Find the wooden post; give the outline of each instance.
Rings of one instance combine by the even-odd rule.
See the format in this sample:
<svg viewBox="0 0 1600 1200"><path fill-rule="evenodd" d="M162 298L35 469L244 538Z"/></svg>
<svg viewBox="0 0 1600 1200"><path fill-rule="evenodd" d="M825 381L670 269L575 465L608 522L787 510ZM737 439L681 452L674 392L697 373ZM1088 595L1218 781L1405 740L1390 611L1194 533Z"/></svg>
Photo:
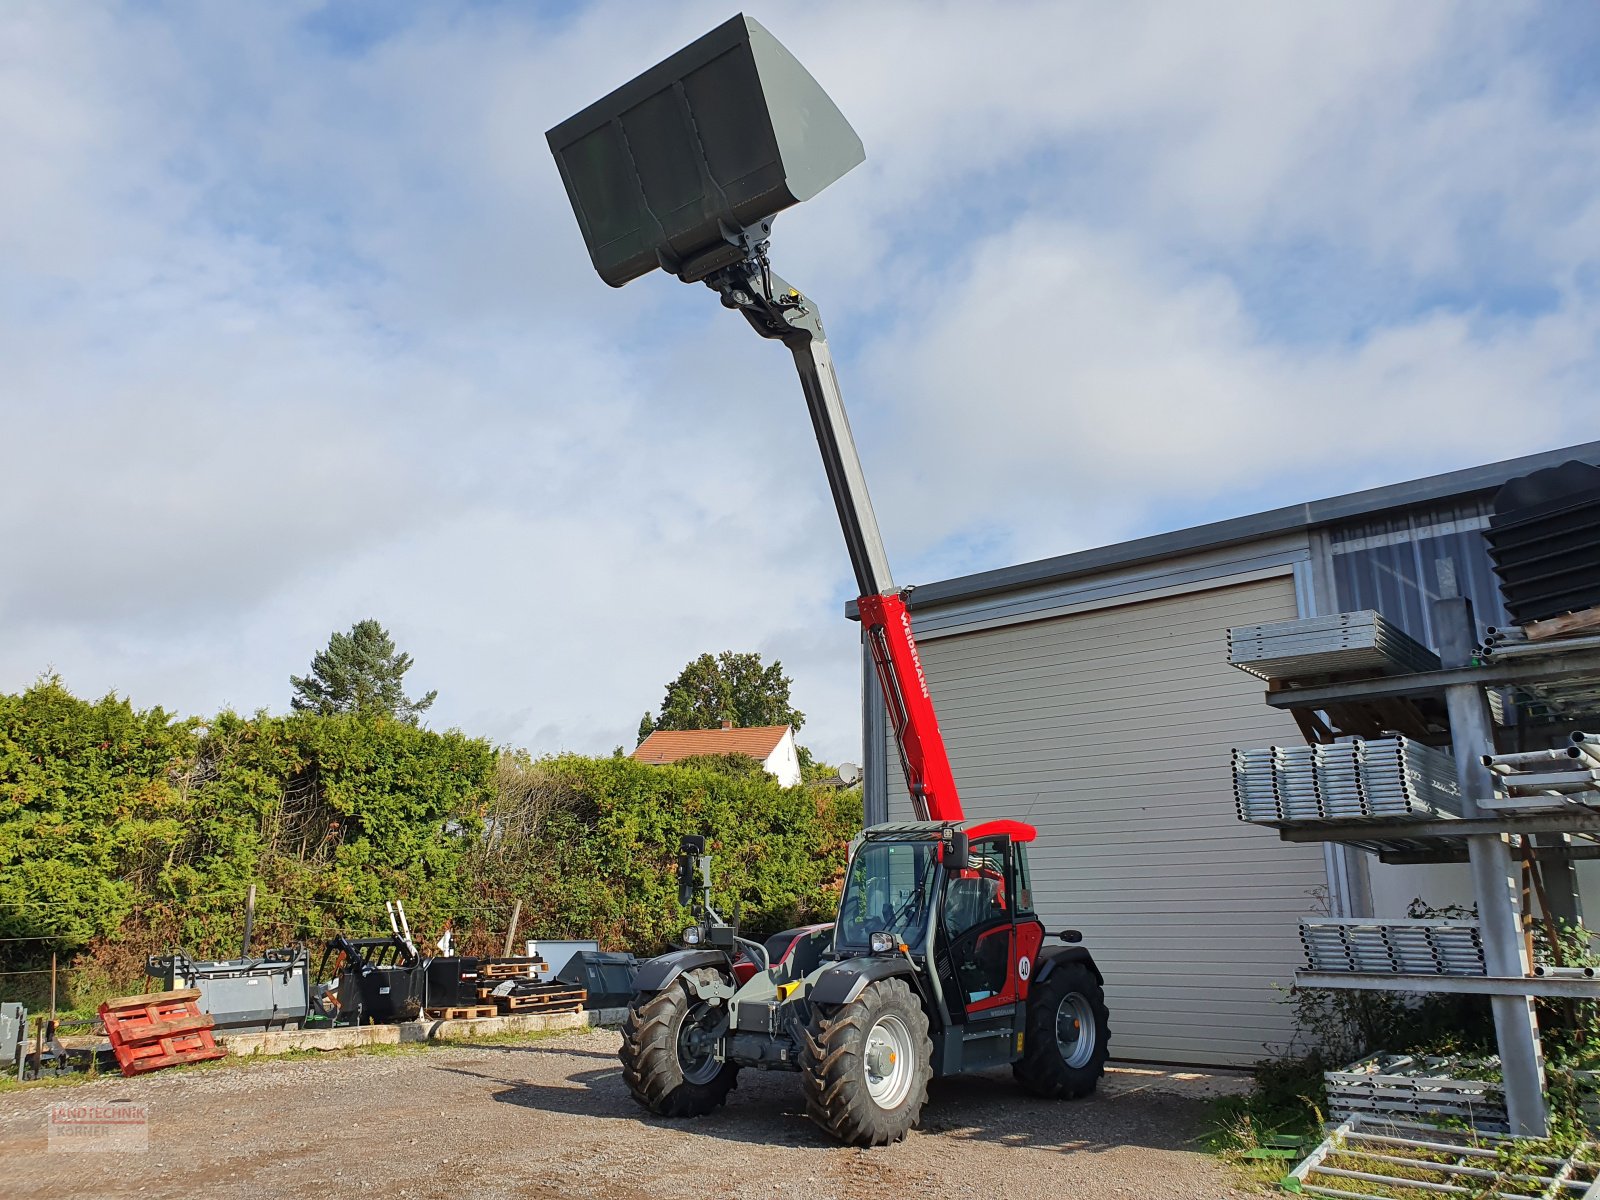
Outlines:
<svg viewBox="0 0 1600 1200"><path fill-rule="evenodd" d="M36 1018L35 1062L34 1078L42 1078L43 1047L44 1022L42 1018ZM24 1063L19 1063L18 1072L19 1081L24 1078ZM23 1043L25 1047L25 1034ZM25 1061L25 1053L23 1057Z"/></svg>
<svg viewBox="0 0 1600 1200"><path fill-rule="evenodd" d="M521 902L520 898L515 901L504 945L503 956L507 957L511 956L520 914Z"/></svg>
<svg viewBox="0 0 1600 1200"><path fill-rule="evenodd" d="M253 882L249 886L247 894L241 957L248 957L251 943L256 899L256 886Z"/></svg>
<svg viewBox="0 0 1600 1200"><path fill-rule="evenodd" d="M50 994L50 1019L53 1025L57 1018L57 951L52 950Z"/></svg>

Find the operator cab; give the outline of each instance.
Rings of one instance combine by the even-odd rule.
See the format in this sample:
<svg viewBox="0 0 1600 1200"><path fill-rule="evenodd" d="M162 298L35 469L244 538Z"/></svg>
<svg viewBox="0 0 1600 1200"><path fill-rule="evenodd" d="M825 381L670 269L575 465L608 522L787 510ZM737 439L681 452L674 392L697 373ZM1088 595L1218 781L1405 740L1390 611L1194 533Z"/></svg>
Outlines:
<svg viewBox="0 0 1600 1200"><path fill-rule="evenodd" d="M957 1052L967 1069L982 1063L1012 1061L1014 1035L1020 1030L1029 979L1043 940L1043 927L1033 908L1026 845L1035 831L1017 821L961 821L879 825L867 831L850 859L831 957L848 958L874 954L910 956L918 968L917 986L932 1011L942 1007L949 1013L950 1032L962 1042L961 1050L940 1046L940 1058Z"/></svg>

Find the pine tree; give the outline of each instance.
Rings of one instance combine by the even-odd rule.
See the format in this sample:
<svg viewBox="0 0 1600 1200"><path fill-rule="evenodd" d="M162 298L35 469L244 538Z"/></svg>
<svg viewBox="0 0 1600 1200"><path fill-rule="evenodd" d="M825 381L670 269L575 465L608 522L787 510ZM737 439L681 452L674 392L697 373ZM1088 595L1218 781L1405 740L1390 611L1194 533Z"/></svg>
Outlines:
<svg viewBox="0 0 1600 1200"><path fill-rule="evenodd" d="M389 634L376 620L368 619L356 622L347 634L333 632L327 649L315 655L307 677L290 676L294 694L291 700L293 710L328 715L339 713L357 713L389 716L413 725L437 697L435 690L414 701L407 698L403 688L403 677L412 665L411 655L398 652Z"/></svg>

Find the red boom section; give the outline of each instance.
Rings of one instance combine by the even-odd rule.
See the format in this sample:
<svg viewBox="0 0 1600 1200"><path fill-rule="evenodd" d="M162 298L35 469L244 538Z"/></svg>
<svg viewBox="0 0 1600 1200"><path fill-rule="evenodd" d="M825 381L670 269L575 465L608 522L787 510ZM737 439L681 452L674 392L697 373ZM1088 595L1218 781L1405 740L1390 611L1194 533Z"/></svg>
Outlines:
<svg viewBox="0 0 1600 1200"><path fill-rule="evenodd" d="M874 594L859 598L858 607L880 683L916 816L918 820L961 821L964 815L911 627L910 616L902 599L897 594Z"/></svg>

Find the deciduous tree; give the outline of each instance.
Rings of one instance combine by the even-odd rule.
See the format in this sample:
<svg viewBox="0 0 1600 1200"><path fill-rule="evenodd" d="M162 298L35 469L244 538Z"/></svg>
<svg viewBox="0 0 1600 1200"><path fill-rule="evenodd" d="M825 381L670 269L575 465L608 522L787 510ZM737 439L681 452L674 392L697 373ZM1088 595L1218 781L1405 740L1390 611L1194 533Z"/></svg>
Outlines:
<svg viewBox="0 0 1600 1200"><path fill-rule="evenodd" d="M667 685L658 718L647 712L639 730L641 740L654 730L716 729L725 719L742 728L787 724L798 731L806 717L789 703L792 680L783 673L781 662L764 665L760 654L725 651L717 655L703 654L686 665L681 674Z"/></svg>

